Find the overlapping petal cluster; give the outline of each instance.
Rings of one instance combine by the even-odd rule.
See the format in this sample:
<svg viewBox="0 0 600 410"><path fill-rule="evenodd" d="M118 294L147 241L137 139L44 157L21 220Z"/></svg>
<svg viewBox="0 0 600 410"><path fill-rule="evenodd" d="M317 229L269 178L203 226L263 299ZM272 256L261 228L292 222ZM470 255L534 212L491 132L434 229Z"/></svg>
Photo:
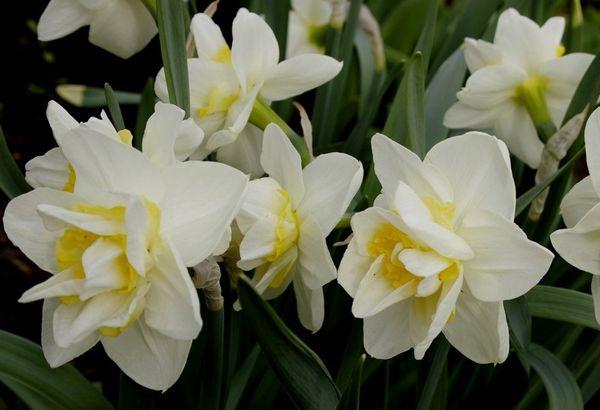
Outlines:
<svg viewBox="0 0 600 410"><path fill-rule="evenodd" d="M446 113L445 125L450 128L493 129L495 134L506 143L511 152L530 167L537 168L540 162L544 144L539 138L531 115L545 117L559 127L578 84L593 58L591 54L575 53L564 55L565 49L561 42L565 24L564 17L552 17L541 27L512 8L500 14L493 43L467 38L464 47L465 60L471 74L462 90L457 94L458 102Z"/></svg>
<svg viewBox="0 0 600 410"><path fill-rule="evenodd" d="M422 162L415 154L381 134L375 135L372 140L375 171L384 190L373 207L354 215L351 222L354 235L340 265L338 281L354 299L352 309L354 316L364 319L364 342L366 351L376 358L387 359L412 348L417 359L421 359L434 339L441 333L464 355L477 363L500 363L507 358L509 347L509 337L503 301L520 296L537 284L548 268L553 258L552 253L529 239L513 221L515 209L515 189L506 146L494 137L479 132L472 132L443 141L433 147Z"/></svg>

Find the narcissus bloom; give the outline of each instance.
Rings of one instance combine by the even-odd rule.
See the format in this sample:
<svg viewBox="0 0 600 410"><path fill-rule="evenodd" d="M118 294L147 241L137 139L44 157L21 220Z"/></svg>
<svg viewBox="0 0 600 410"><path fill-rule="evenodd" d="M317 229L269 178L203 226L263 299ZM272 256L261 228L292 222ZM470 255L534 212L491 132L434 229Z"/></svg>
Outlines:
<svg viewBox="0 0 600 410"><path fill-rule="evenodd" d="M19 301L26 302L44 299L42 331L42 345L45 356L51 366L59 366L86 351L100 341L108 355L133 380L151 389L165 390L177 380L185 364L192 340L198 335L202 325L197 294L186 267L192 266L209 257L232 221L241 203L247 184L247 176L224 164L204 162L174 162L161 167L136 149L107 137L97 130L86 126L75 128L61 137L61 149L74 174L73 192L42 187L13 199L8 205L4 215L4 227L10 240L41 268L52 273L52 277L24 293ZM171 129L165 128L164 140L168 142ZM173 156L166 148L163 152L166 157ZM170 144L149 138L156 144Z"/></svg>
<svg viewBox="0 0 600 410"><path fill-rule="evenodd" d="M233 23L232 32L233 40L231 49L225 41L220 29L209 16L202 14L195 15L191 25L198 56L188 60L192 116L205 132L207 138L201 149L192 157L201 159L211 152L232 143L236 144L225 154L217 152L217 158L248 173L261 174L247 164L257 164L260 153L260 138L255 138L256 130L246 132L249 118L257 98L269 101L283 100L301 94L330 80L341 71L342 63L328 56L309 54L298 56L279 62L279 47L273 31L261 17L243 8L238 11ZM163 68L158 74L155 85L156 94L162 101L168 101L168 92Z"/></svg>
<svg viewBox="0 0 600 410"><path fill-rule="evenodd" d="M63 138L71 131L77 128L83 128L95 131L105 137L131 146L133 137L130 131L126 130L117 131L103 110L100 118L90 118L86 123L78 123L64 108L54 101L50 101L47 110L47 118L58 146L48 151L45 155L34 158L26 164L26 180L34 188L45 187L72 192L74 188L75 175L61 149ZM177 161L183 161L198 148L204 137L203 131L190 119L184 120L184 111L174 105L159 102L155 106L155 111L149 119L145 129L142 150L155 164L162 166L171 165Z"/></svg>
<svg viewBox="0 0 600 410"><path fill-rule="evenodd" d="M236 219L241 232L244 236L239 246L240 260L237 265L244 270L256 269L252 281L257 291L266 299L272 299L283 293L292 282L295 293L299 318L304 327L313 331L320 329L324 318L324 301L322 287L335 278L337 273L326 244L325 239L345 212L362 181L362 164L347 154L333 153L320 155L302 170L300 157L289 140L278 126L271 124L265 129L261 162L268 176L249 182L248 195Z"/></svg>
<svg viewBox="0 0 600 410"><path fill-rule="evenodd" d="M412 348L417 359L422 358L435 337L442 332L452 345L471 360L480 363L499 363L506 359L509 349L509 334L502 301L523 295L538 282L550 266L553 256L551 252L531 241L513 221L515 209L515 190L506 146L496 138L483 133L472 132L443 141L434 146L422 161L412 152L380 134L373 136L372 143L375 170L384 192L376 201L375 206L353 216L351 223L354 235L340 264L338 281L354 299L352 309L354 316L364 319L364 345L367 352L376 358L387 359Z"/></svg>
<svg viewBox="0 0 600 410"><path fill-rule="evenodd" d="M594 57L590 54L578 53L563 55L565 50L561 43L565 22L563 17L552 17L541 28L533 21L521 15L514 9L508 9L500 15L493 43L467 38L464 50L466 62L471 73L464 88L457 95L459 101L446 113L445 125L450 128L460 128L493 129L496 135L505 142L512 153L532 168L537 168L541 159L543 144L538 137L531 115L537 116L539 120L551 121L559 128L578 83Z"/></svg>
<svg viewBox="0 0 600 410"><path fill-rule="evenodd" d="M593 275L591 288L594 301L596 319L600 324L600 260L599 256L600 248L600 109L596 109L589 118L585 130L586 159L590 175L576 184L564 198L561 205L561 212L567 228L556 231L551 236L552 243L557 252L569 263L577 268Z"/></svg>
<svg viewBox="0 0 600 410"><path fill-rule="evenodd" d="M289 14L287 40L286 52L288 56L292 56L309 53L315 53L320 54L324 53L326 36L332 13L332 5L330 0L292 0Z"/></svg>
<svg viewBox="0 0 600 410"><path fill-rule="evenodd" d="M40 41L49 41L64 37L82 27L89 25L89 41L94 44L122 58L128 58L143 49L158 32L156 24L151 14L143 4L141 0L51 0L40 18L38 25L38 36Z"/></svg>

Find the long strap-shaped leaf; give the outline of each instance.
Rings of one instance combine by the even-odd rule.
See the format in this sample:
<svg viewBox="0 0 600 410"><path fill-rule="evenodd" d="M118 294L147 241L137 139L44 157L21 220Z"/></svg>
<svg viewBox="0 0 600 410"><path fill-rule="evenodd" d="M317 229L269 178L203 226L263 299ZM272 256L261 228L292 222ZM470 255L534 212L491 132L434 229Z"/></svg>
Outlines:
<svg viewBox="0 0 600 410"><path fill-rule="evenodd" d="M111 405L102 394L73 367L66 365L52 370L48 365L39 346L25 339L10 333L0 330L0 381L5 384L26 403L33 408L64 409L113 409Z"/></svg>
<svg viewBox="0 0 600 410"><path fill-rule="evenodd" d="M186 47L186 31L183 4L182 0L157 0L157 11L160 45L170 103L177 105L185 111L188 116L190 112L190 102Z"/></svg>
<svg viewBox="0 0 600 410"><path fill-rule="evenodd" d="M256 292L247 277L240 277L238 284L238 289L244 317L249 329L253 331L258 342L280 382L294 403L301 409L334 409L338 402L340 394L328 371L318 356L295 335L288 329L275 312Z"/></svg>
<svg viewBox="0 0 600 410"><path fill-rule="evenodd" d="M600 330L600 324L595 320L593 304L591 295L568 289L539 285L526 294L526 299L532 314L535 317L543 318L561 321L587 327L596 330Z"/></svg>
<svg viewBox="0 0 600 410"><path fill-rule="evenodd" d="M532 343L530 348L526 353L528 360L542 380L547 392L551 410L576 410L583 409L583 402L580 389L573 375L565 365L552 353L543 347Z"/></svg>
<svg viewBox="0 0 600 410"><path fill-rule="evenodd" d="M0 127L0 187L5 194L11 199L28 191L31 189L25 180L9 149L2 130Z"/></svg>

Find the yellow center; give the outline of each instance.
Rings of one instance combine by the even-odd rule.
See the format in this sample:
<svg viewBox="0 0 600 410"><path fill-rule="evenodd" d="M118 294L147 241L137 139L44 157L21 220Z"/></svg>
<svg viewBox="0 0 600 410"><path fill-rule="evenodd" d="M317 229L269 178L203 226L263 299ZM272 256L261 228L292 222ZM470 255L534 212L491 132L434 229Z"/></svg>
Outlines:
<svg viewBox="0 0 600 410"><path fill-rule="evenodd" d="M231 61L231 52L230 48L226 45L223 45L218 51L214 53L210 60L216 62L229 64Z"/></svg>
<svg viewBox="0 0 600 410"><path fill-rule="evenodd" d="M119 275L119 288L112 291L123 294L131 293L136 287L139 275L129 262L126 256L126 245L127 239L125 234L107 235L100 235L74 227L67 228L55 244L55 256L59 270L74 269L74 276L79 279L85 280L86 277L82 262L83 253L98 239L103 238L109 240L123 250L122 255L117 258L115 268ZM124 225L126 208L122 205L110 208L98 205L82 204L76 204L72 207L73 211L86 214L99 216ZM150 249L158 239L158 233L160 221L160 210L155 204L149 201L142 199L151 220L147 246ZM141 306L137 311L133 313L129 321L125 326L117 328L103 327L99 329L103 335L116 337L131 323L136 320L142 310ZM58 298L62 303L69 304L81 301L78 295L65 295Z"/></svg>
<svg viewBox="0 0 600 410"><path fill-rule="evenodd" d="M227 112L230 106L237 100L238 96L236 93L232 92L229 86L224 83L216 84L212 86L209 92L206 105L197 109L197 113L200 118L203 118L209 115L221 112Z"/></svg>
<svg viewBox="0 0 600 410"><path fill-rule="evenodd" d="M563 56L565 54L566 50L564 45L563 44L559 44L556 49L556 56L559 57Z"/></svg>
<svg viewBox="0 0 600 410"><path fill-rule="evenodd" d="M293 209L290 197L287 191L279 188L278 192L283 200L278 213L278 221L275 230L275 234L276 240L273 253L266 258L270 262L274 262L293 246L296 245L299 234L299 222L295 210ZM270 284L271 287L276 288L282 283L293 264L291 263L280 271Z"/></svg>
<svg viewBox="0 0 600 410"><path fill-rule="evenodd" d="M384 275L393 288L398 288L414 280L421 281L422 277L417 276L408 271L402 262L399 260L398 255L402 250L409 249L413 249L425 252L432 251L429 247L415 240L405 233L389 223L381 225L374 233L372 239L367 245L367 251L371 257L377 258L383 255L382 263L384 271ZM425 197L421 199L429 209L434 221L445 228L452 230L452 222L455 211L455 206L450 203L443 204L434 198L430 197ZM454 280L458 275L458 261L454 261L450 266L438 274L439 280L443 282Z"/></svg>
<svg viewBox="0 0 600 410"><path fill-rule="evenodd" d="M514 91L514 98L517 103L523 105L527 110L535 124L540 124L550 120L550 115L545 96L547 90L549 85L549 81L547 78L539 76L531 76L522 83L517 86Z"/></svg>

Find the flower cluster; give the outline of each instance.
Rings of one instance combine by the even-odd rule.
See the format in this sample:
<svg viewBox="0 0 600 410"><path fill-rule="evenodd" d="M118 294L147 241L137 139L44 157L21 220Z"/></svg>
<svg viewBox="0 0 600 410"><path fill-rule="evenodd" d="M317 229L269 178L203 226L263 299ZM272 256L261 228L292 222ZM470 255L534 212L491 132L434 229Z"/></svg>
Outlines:
<svg viewBox="0 0 600 410"><path fill-rule="evenodd" d="M337 151L303 157L290 139L300 140L312 154L310 141L293 134L269 107L270 103L298 96L331 80L341 71L343 63L325 55L325 39L334 8L327 0L292 0L286 58L281 62L276 37L262 17L241 8L233 21L231 47L213 18L203 12L192 17L190 30L197 56L187 59L191 108L190 116L170 102L166 70L161 68L155 81L156 104L137 149L132 144L134 137L128 129L117 129L104 113L81 124L54 100L48 104L47 117L58 147L26 163L26 181L35 189L11 200L2 219L9 239L51 277L23 293L20 302L44 300L42 332L43 353L51 366L61 366L100 342L108 355L131 378L150 389L167 390L181 375L192 343L203 327L197 290L187 270L236 248L235 267L252 275L251 283L264 299L278 298L292 285L300 324L314 333L321 329L326 313L323 286L335 280L352 298L351 315L364 321L364 350L374 358L387 359L411 349L420 360L440 333L461 353L476 363L502 363L509 354L509 331L503 302L522 296L539 283L553 261L554 253L530 239L515 222L516 193L509 153L534 169L540 165L544 144L535 128L548 121L560 128L572 96L593 57L580 53L566 54L561 42L565 19L553 17L541 27L511 8L500 15L493 43L466 38L463 52L471 75L444 118L446 127L492 130L496 136L474 130L439 142L422 159L406 147L379 133L371 138L374 175L383 188L373 203L350 216L352 232L337 270L326 241L347 211L359 209L363 164L352 156ZM90 41L125 59L143 48L157 32L153 17L140 0L52 0L38 23L40 40L53 40L89 24ZM600 315L600 109L589 117L585 131L589 176L576 184L561 204L566 227L552 234L552 245L567 262L594 275L592 283L596 317ZM271 115L268 125L253 121L259 109Z"/></svg>

